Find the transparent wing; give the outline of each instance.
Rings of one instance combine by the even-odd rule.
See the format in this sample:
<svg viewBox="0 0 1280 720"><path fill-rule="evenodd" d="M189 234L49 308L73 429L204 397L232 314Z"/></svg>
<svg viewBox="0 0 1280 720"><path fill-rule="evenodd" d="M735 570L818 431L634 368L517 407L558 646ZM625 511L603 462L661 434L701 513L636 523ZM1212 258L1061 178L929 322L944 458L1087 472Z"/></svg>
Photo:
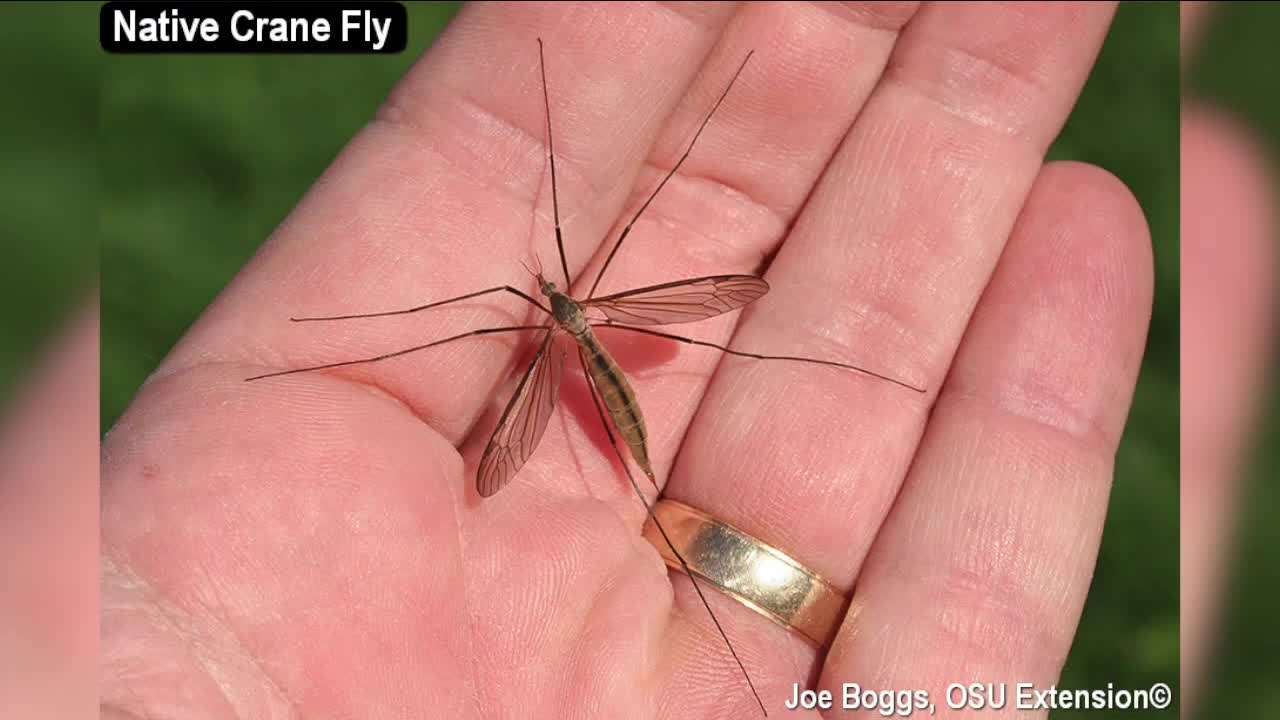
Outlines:
<svg viewBox="0 0 1280 720"><path fill-rule="evenodd" d="M765 295L770 287L762 278L749 275L721 275L689 279L646 287L584 301L581 306L599 309L612 322L635 325L653 325L687 323L710 318L746 305Z"/></svg>
<svg viewBox="0 0 1280 720"><path fill-rule="evenodd" d="M556 401L563 367L563 355L554 353L553 342L554 332L548 331L541 346L508 404L483 454L477 470L476 485L479 494L484 497L492 496L509 482L531 455L541 439Z"/></svg>

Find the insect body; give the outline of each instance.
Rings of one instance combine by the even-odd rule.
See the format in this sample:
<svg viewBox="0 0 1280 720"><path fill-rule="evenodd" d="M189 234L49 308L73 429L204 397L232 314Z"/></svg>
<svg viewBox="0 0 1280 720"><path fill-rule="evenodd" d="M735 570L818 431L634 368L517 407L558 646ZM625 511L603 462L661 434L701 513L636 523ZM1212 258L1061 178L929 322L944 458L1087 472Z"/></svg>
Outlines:
<svg viewBox="0 0 1280 720"><path fill-rule="evenodd" d="M587 321L581 305L567 295L558 291L554 285L539 276L538 280L543 294L549 298L557 324L572 336L579 345L586 360L586 368L617 431L630 450L637 464L656 487L656 481L647 450L647 431L641 409L633 389L606 348L599 342Z"/></svg>
<svg viewBox="0 0 1280 720"><path fill-rule="evenodd" d="M646 425L636 395L622 370L592 330L602 326L678 340L691 344L714 347L732 354L768 359L776 357L741 353L713 344L645 329L637 326L689 322L710 318L748 304L767 293L768 285L763 279L748 275L709 276L656 285L580 301L557 289L539 273L535 274L541 291L549 299L550 309L538 304L553 320L545 326L521 326L517 329L544 329L542 345L500 419L477 468L476 487L481 496L491 496L504 486L515 474L538 445L555 402L564 358L555 356L552 347L556 333L567 333L577 343L580 362L619 435L646 476L657 486L648 451ZM593 321L586 311L599 311L605 318Z"/></svg>

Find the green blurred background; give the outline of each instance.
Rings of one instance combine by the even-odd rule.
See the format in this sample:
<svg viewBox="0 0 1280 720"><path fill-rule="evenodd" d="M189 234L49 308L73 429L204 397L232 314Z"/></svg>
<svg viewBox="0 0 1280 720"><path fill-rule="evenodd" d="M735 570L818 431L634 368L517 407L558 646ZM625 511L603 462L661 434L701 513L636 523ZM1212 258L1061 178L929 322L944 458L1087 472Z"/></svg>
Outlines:
<svg viewBox="0 0 1280 720"><path fill-rule="evenodd" d="M142 381L201 311L256 250L454 13L454 4L410 4L410 37L407 51L397 56L110 56L101 81L101 145L102 427L109 429ZM1178 318L1179 288L1178 183L1179 31L1177 6L1167 2L1123 5L1096 68L1051 157L1093 162L1116 174L1135 192L1151 225L1157 268L1155 308L1147 353L1130 422L1118 457L1116 479L1101 555L1080 631L1060 686L1145 688L1160 680L1178 688ZM74 62L89 39L68 34L62 62ZM1090 713L1089 717L1125 717L1127 713ZM1085 716L1064 710L1053 717Z"/></svg>
<svg viewBox="0 0 1280 720"><path fill-rule="evenodd" d="M97 6L89 3L56 8L31 4L0 4L0 83L7 99L0 113L0 239L4 253L0 268L0 408L7 407L11 396L38 358L38 352L64 324L69 313L92 296L98 270L96 144L98 133L97 92L102 53L96 40Z"/></svg>

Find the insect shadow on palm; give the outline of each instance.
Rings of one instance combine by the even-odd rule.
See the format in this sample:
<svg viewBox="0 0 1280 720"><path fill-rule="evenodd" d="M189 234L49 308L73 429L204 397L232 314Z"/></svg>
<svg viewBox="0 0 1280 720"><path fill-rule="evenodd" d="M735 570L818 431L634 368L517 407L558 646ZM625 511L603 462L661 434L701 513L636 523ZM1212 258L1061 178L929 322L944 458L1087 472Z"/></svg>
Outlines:
<svg viewBox="0 0 1280 720"><path fill-rule="evenodd" d="M746 306L768 293L769 285L759 276L743 274L713 275L673 281L597 297L594 292L635 223L688 158L696 142L748 63L754 51L749 52L702 121L683 153L622 229L583 300L575 299L545 277L541 268L530 270L546 303L511 285L496 286L410 308L379 312L320 317L290 318L295 322L332 321L411 314L500 292L516 296L550 317L542 324L481 328L381 355L257 375L247 381L382 361L473 337L498 333L539 332L538 349L504 410L481 457L474 480L480 497L491 497L513 479L538 446L555 405L566 355L554 353L554 339L562 333L572 337L593 404L622 469L653 523L686 574L764 715L768 714L750 676L706 598L700 583L657 519L652 505L635 479L618 443L620 436L634 460L654 487L658 487L648 454L646 425L636 394L616 362L592 329L605 327L672 340L755 360L801 362L855 371L923 394L923 388L850 364L812 358L742 352L714 343L650 329L654 326L689 323L708 319ZM559 216L553 137L542 39L537 39L550 169L555 240L566 290L571 286ZM601 317L588 317L588 311L598 312Z"/></svg>

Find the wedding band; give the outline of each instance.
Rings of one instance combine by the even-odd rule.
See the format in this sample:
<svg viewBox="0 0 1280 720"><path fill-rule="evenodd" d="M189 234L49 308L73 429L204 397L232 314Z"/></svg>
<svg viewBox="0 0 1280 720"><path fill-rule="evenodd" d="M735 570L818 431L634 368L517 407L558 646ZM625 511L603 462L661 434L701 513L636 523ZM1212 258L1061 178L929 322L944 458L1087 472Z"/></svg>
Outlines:
<svg viewBox="0 0 1280 720"><path fill-rule="evenodd" d="M839 627L849 599L831 584L783 552L742 531L685 504L663 499L654 504L654 512L677 552L686 560L690 571L746 606L804 637L821 648L828 647ZM650 518L644 526L643 536L659 551L669 568L685 571Z"/></svg>

